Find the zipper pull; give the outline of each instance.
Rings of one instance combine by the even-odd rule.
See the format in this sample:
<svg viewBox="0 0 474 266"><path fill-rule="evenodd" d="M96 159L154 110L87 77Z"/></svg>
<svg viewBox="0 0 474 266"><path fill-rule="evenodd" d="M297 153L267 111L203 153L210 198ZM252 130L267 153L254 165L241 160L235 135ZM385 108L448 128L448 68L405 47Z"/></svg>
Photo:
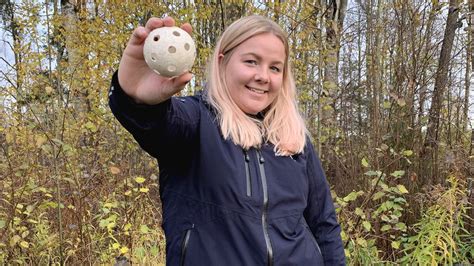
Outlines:
<svg viewBox="0 0 474 266"><path fill-rule="evenodd" d="M245 160L247 163L251 161L250 160L247 150L243 149L244 155Z"/></svg>
<svg viewBox="0 0 474 266"><path fill-rule="evenodd" d="M265 161L263 156L260 150L258 148L257 152L259 159L260 164L263 164Z"/></svg>

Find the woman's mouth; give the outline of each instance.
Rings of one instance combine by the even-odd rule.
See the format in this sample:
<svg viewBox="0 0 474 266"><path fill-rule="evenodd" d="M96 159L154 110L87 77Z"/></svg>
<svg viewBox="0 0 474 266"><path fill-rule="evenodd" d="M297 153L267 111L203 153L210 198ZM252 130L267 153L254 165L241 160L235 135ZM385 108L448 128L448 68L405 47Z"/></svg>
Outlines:
<svg viewBox="0 0 474 266"><path fill-rule="evenodd" d="M259 94L263 94L269 92L266 90L264 90L252 87L246 86L245 87L251 91L252 91Z"/></svg>

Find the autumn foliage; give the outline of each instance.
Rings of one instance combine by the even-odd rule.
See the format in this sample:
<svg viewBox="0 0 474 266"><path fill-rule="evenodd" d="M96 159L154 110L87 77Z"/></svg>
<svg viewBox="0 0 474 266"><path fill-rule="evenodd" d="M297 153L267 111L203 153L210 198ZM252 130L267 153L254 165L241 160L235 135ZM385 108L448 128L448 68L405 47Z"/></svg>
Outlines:
<svg viewBox="0 0 474 266"><path fill-rule="evenodd" d="M172 15L179 23L190 22L194 28L193 37L198 48L193 81L182 93L191 94L203 88L206 61L220 32L237 17L256 13L271 17L288 32L301 109L306 118L312 139L323 160L341 224L349 264L362 265L377 263L432 264L474 263L473 209L474 143L470 78L472 74L472 7L459 1L360 1L290 1L242 3L218 1L203 5L196 1L137 3L130 1L44 1L7 1L0 6L3 38L0 55L0 264L112 264L119 259L141 264L165 263L165 240L160 226L161 218L157 162L143 151L113 117L107 103L109 82L132 30L152 16ZM455 30L452 49L445 62L441 60L441 48L449 30ZM457 11L454 27L447 24L447 13ZM445 65L446 77L438 68Z"/></svg>

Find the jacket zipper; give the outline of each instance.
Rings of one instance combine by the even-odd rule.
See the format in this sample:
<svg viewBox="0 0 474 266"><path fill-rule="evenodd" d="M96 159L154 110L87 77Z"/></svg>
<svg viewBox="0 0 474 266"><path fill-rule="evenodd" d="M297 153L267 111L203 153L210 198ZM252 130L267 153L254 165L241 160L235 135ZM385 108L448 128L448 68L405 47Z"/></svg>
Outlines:
<svg viewBox="0 0 474 266"><path fill-rule="evenodd" d="M183 266L185 261L185 257L189 241L191 233L191 229L187 229L182 241L181 257L181 261L180 265ZM194 228L194 225L193 226Z"/></svg>
<svg viewBox="0 0 474 266"><path fill-rule="evenodd" d="M251 188L251 179L249 163L250 162L250 158L247 151L245 149L244 151L245 171L246 173L246 195L249 197L251 197L252 193Z"/></svg>
<svg viewBox="0 0 474 266"><path fill-rule="evenodd" d="M264 163L265 161L262 155L260 150L257 150L258 157L259 161L259 165L260 175L262 181L263 193L263 204L262 219L262 223L263 231L267 249L267 254L268 264L266 265L272 266L273 264L273 251L272 246L268 232L268 223L267 218L268 220L268 213L267 215L268 209L268 190L266 176L264 167Z"/></svg>
<svg viewBox="0 0 474 266"><path fill-rule="evenodd" d="M317 249L317 250L322 257L322 253L318 243L317 242L309 226L304 218L303 218L305 225L305 229L308 230L308 234L309 233L312 240Z"/></svg>

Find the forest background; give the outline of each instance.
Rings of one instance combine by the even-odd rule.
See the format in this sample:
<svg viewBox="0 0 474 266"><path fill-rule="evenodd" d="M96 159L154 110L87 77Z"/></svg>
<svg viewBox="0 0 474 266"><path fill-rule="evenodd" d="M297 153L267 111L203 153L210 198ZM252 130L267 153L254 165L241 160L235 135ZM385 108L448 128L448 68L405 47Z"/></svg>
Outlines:
<svg viewBox="0 0 474 266"><path fill-rule="evenodd" d="M203 87L206 62L219 35L233 20L248 14L260 14L275 19L288 33L301 110L305 117L313 142L319 151L336 204L348 261L350 265L382 264L474 264L473 210L474 142L474 115L471 83L473 75L474 2L458 0L331 0L259 2L221 1L149 1L138 3L131 1L61 1L1 0L1 39L0 48L0 264L110 264L127 259L136 264L160 264L165 262L165 240L160 227L161 217L157 179L158 173L157 162L141 150L130 135L116 121L108 108L107 97L110 80L132 30L152 16L172 15L178 23L191 22L198 51L193 82L181 93L192 94Z"/></svg>

